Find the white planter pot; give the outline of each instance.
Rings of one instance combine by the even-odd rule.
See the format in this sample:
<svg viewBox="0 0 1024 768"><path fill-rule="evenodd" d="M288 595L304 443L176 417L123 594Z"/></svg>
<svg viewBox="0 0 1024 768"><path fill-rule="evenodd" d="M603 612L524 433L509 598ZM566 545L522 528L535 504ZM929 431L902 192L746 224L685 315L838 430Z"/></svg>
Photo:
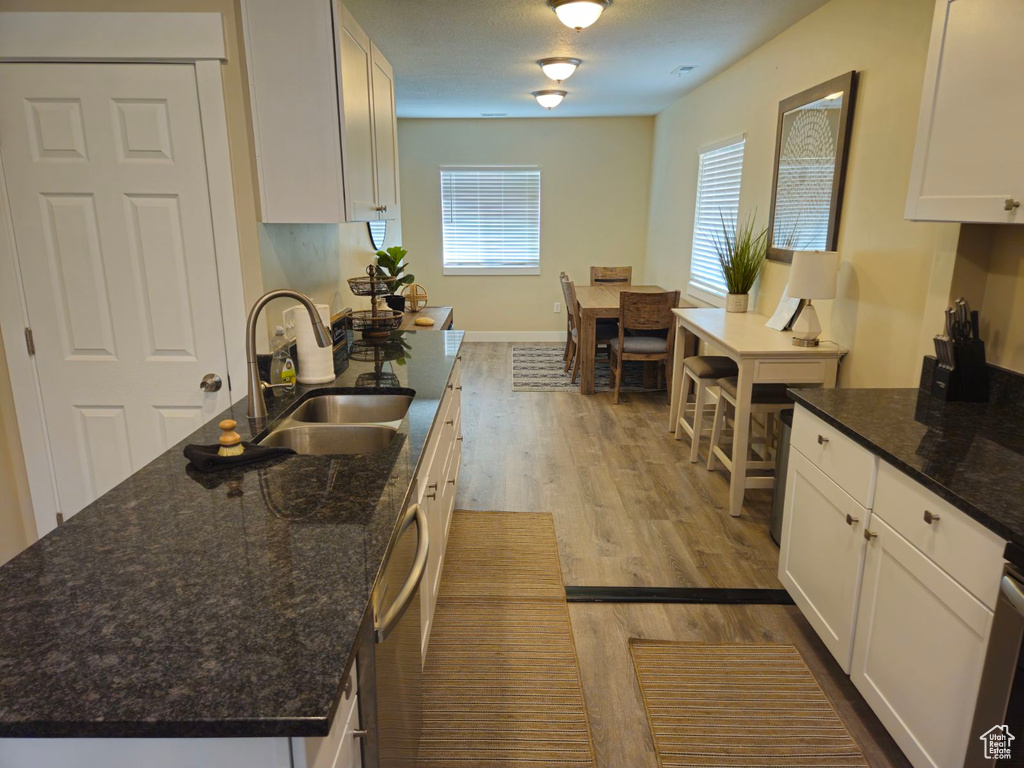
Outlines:
<svg viewBox="0 0 1024 768"><path fill-rule="evenodd" d="M749 294L736 294L728 293L726 301L726 308L727 312L740 313L744 313L748 311L749 298Z"/></svg>

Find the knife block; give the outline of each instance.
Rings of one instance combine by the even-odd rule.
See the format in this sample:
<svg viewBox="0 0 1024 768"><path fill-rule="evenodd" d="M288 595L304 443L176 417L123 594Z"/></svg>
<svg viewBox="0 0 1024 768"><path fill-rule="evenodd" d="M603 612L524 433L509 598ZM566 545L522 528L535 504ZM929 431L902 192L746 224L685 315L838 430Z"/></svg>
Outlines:
<svg viewBox="0 0 1024 768"><path fill-rule="evenodd" d="M984 342L976 339L970 339L954 346L955 367L951 369L941 365L936 365L932 379L930 391L934 397L950 402L989 402L989 370L985 358Z"/></svg>

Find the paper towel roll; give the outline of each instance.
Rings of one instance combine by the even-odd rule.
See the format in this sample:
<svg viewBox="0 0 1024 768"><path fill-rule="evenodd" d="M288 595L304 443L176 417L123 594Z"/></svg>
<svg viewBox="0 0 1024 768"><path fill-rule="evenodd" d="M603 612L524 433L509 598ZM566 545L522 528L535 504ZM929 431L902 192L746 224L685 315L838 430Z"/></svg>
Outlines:
<svg viewBox="0 0 1024 768"><path fill-rule="evenodd" d="M304 384L318 384L329 383L335 380L333 349L330 345L324 348L319 347L314 336L308 313L304 306L297 305L284 311L283 315L286 329L296 340L298 359L298 382ZM328 305L316 304L316 308L326 329L331 329L329 309Z"/></svg>

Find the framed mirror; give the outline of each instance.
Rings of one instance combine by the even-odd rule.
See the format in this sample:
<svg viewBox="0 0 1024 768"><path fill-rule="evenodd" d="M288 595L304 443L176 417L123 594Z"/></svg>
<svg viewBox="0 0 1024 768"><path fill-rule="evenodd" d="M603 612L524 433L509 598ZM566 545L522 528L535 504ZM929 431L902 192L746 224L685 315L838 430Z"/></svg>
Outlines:
<svg viewBox="0 0 1024 768"><path fill-rule="evenodd" d="M768 259L789 263L795 250L835 251L836 247L856 87L856 72L852 71L782 101L779 107L771 204L768 231Z"/></svg>
<svg viewBox="0 0 1024 768"><path fill-rule="evenodd" d="M371 242L375 251L382 250L385 242L387 226L387 220L376 220L368 222L368 228Z"/></svg>

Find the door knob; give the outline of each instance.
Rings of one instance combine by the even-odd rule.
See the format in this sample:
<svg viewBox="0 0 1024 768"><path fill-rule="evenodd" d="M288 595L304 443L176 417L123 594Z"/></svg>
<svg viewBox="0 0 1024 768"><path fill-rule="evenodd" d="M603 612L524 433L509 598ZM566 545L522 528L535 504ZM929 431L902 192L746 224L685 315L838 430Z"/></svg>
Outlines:
<svg viewBox="0 0 1024 768"><path fill-rule="evenodd" d="M1021 202L1012 198L1006 198L1004 205L1004 210L1008 212L1014 211L1016 209L1020 208Z"/></svg>
<svg viewBox="0 0 1024 768"><path fill-rule="evenodd" d="M205 392L218 392L222 387L223 383L221 377L213 373L208 373L202 378L199 388Z"/></svg>
<svg viewBox="0 0 1024 768"><path fill-rule="evenodd" d="M935 514L925 509L923 518L926 523L930 525L939 520L941 515Z"/></svg>
<svg viewBox="0 0 1024 768"><path fill-rule="evenodd" d="M874 538L878 537L878 534L867 529L865 529L863 534L865 539L870 542Z"/></svg>

